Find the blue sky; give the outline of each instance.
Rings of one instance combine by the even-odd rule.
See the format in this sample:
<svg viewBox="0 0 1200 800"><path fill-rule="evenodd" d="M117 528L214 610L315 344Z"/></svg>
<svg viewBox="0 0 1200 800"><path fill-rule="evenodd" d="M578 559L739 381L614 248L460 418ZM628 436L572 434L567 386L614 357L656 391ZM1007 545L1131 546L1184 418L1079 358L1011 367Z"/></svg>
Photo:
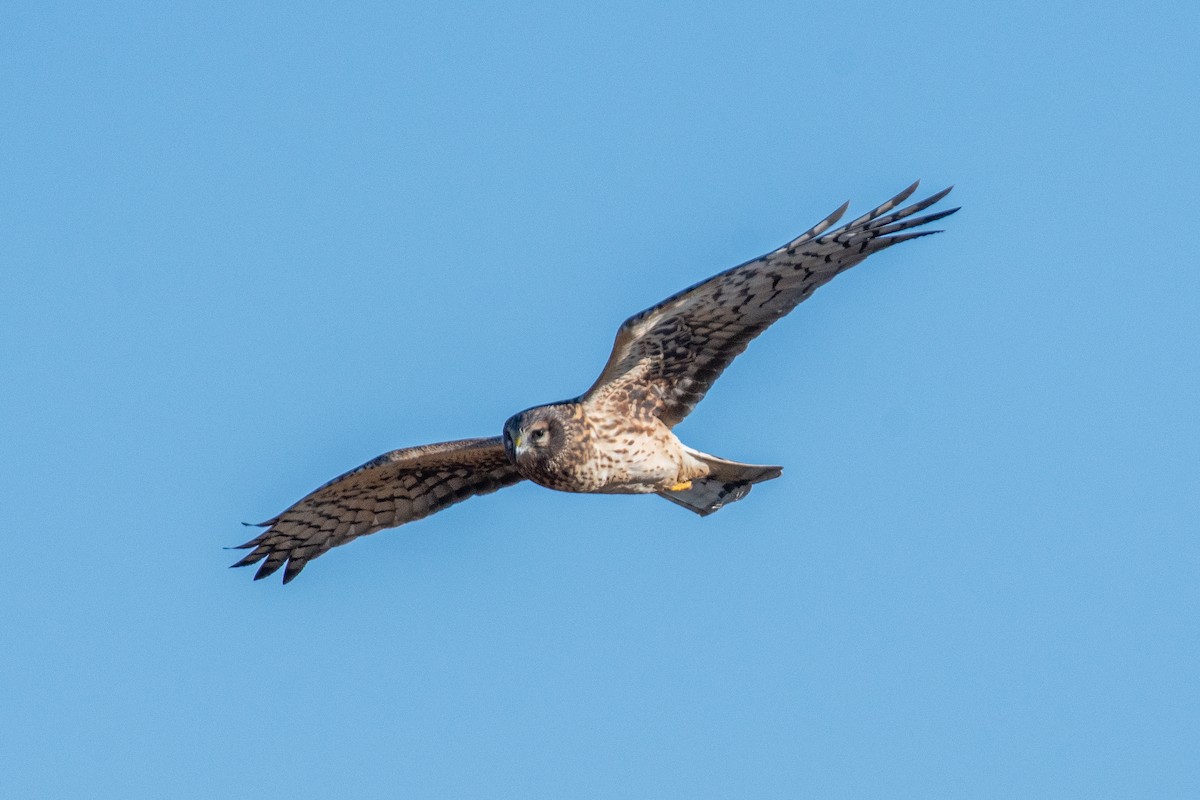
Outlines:
<svg viewBox="0 0 1200 800"><path fill-rule="evenodd" d="M0 567L0 793L7 797L1192 797L1200 793L1200 468L1200 277L1195 252L1200 14L1193 3L862 3L837 7L790 4L359 4L352 8L288 4L7 4L0 20L0 464L6 548ZM525 484L330 552L287 588L226 567L248 521L269 517L327 479L390 448L495 433L514 410L579 393L596 377L619 321L688 284L780 245L848 198L861 211L917 178L930 191L956 183L947 233L895 248L836 280L752 345L678 431L690 445L734 459L786 465L784 477L703 521L657 498L566 496Z"/></svg>

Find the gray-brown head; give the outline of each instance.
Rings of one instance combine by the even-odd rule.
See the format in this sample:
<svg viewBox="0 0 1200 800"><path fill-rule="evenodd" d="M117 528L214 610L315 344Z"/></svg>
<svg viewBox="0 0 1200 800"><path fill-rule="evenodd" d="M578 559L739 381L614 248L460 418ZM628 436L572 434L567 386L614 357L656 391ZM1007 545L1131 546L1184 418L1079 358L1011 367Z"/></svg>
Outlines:
<svg viewBox="0 0 1200 800"><path fill-rule="evenodd" d="M576 405L563 403L534 407L521 412L509 418L504 425L503 442L507 456L525 476L540 483L549 482L558 470L560 458L576 440L578 424L574 424L577 411Z"/></svg>

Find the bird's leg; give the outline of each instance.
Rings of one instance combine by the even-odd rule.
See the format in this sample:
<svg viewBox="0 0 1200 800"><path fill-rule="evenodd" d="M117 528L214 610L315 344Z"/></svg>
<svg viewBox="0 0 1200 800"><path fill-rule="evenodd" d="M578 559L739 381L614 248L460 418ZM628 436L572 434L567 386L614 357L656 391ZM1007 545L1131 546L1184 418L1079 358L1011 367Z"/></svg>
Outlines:
<svg viewBox="0 0 1200 800"><path fill-rule="evenodd" d="M692 481L690 480L677 483L669 488L668 491L684 491L692 488Z"/></svg>

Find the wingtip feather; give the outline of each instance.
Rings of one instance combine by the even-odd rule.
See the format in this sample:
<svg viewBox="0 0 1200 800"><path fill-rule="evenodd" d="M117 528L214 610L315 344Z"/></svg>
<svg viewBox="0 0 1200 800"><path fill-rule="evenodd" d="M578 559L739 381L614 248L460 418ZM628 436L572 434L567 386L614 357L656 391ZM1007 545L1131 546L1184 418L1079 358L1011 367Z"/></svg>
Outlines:
<svg viewBox="0 0 1200 800"><path fill-rule="evenodd" d="M959 210L958 207L918 217L902 218L898 221L876 227L872 225L871 229L875 236L884 236L931 223L949 216Z"/></svg>
<svg viewBox="0 0 1200 800"><path fill-rule="evenodd" d="M941 200L951 193L954 188L953 183L951 185L936 193L926 200L930 206Z"/></svg>
<svg viewBox="0 0 1200 800"><path fill-rule="evenodd" d="M920 183L919 179L887 201L845 225L841 230L850 230L858 227L885 214L903 202L915 192Z"/></svg>
<svg viewBox="0 0 1200 800"><path fill-rule="evenodd" d="M255 581L261 580L270 576L283 566L283 559L275 560L268 558L259 568L254 577Z"/></svg>
<svg viewBox="0 0 1200 800"><path fill-rule="evenodd" d="M920 179L917 179L888 202L893 207L899 204L915 193L921 183Z"/></svg>
<svg viewBox="0 0 1200 800"><path fill-rule="evenodd" d="M896 244L907 241L926 236L938 234L945 232L942 228L937 230L919 231L890 236L882 237L876 240L886 242L885 247L889 247Z"/></svg>
<svg viewBox="0 0 1200 800"><path fill-rule="evenodd" d="M263 559L263 554L250 553L243 557L233 564L230 565L231 568L237 568L250 566Z"/></svg>

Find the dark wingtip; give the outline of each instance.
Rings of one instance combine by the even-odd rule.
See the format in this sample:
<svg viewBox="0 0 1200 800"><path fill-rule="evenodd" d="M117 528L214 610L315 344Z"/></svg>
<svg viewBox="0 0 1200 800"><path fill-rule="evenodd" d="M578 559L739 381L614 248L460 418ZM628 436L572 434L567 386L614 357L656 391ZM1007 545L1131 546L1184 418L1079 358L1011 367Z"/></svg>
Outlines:
<svg viewBox="0 0 1200 800"><path fill-rule="evenodd" d="M842 205L813 226L781 248L791 252L793 248L815 236L819 235L827 230L843 217L850 205L850 201L846 200Z"/></svg>
<svg viewBox="0 0 1200 800"><path fill-rule="evenodd" d="M268 577L276 572L282 565L282 561L278 562L273 562L269 557L268 560L261 565L254 577L255 581L261 580Z"/></svg>
<svg viewBox="0 0 1200 800"><path fill-rule="evenodd" d="M882 239L888 246L919 238L926 236L938 234L945 232L942 228L937 230L920 231L884 237Z"/></svg>
<svg viewBox="0 0 1200 800"><path fill-rule="evenodd" d="M284 585L288 584L298 576L308 563L308 558L305 556L293 557L288 560L282 581Z"/></svg>
<svg viewBox="0 0 1200 800"><path fill-rule="evenodd" d="M833 212L830 214L808 233L811 233L819 228L821 233L831 227L843 217L850 207L851 201L847 200Z"/></svg>
<svg viewBox="0 0 1200 800"><path fill-rule="evenodd" d="M906 200L915 193L921 182L920 179L917 179L894 197L887 202L893 208Z"/></svg>
<svg viewBox="0 0 1200 800"><path fill-rule="evenodd" d="M925 202L931 205L946 197L954 188L953 184L929 197Z"/></svg>
<svg viewBox="0 0 1200 800"><path fill-rule="evenodd" d="M251 566L261 560L263 556L262 555L256 556L252 553L245 556L241 559L230 566L232 568Z"/></svg>

